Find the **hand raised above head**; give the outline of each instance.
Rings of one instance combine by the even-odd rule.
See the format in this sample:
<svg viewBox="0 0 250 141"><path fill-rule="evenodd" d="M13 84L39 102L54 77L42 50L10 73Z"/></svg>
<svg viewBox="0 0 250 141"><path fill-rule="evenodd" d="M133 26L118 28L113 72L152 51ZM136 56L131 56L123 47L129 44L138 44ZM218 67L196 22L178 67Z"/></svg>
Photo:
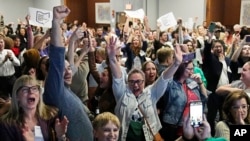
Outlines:
<svg viewBox="0 0 250 141"><path fill-rule="evenodd" d="M109 56L111 56L115 57L116 49L116 45L118 38L112 35L110 35L108 39L109 39L107 46L107 51Z"/></svg>
<svg viewBox="0 0 250 141"><path fill-rule="evenodd" d="M61 20L68 16L70 12L70 9L63 5L61 6L57 6L53 8L53 19Z"/></svg>

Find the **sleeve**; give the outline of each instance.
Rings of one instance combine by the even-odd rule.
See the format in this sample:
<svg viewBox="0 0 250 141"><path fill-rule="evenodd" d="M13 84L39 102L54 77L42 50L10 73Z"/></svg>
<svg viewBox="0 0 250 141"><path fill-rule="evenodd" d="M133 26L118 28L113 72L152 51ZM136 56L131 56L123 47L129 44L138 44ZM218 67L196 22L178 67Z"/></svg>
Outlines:
<svg viewBox="0 0 250 141"><path fill-rule="evenodd" d="M218 122L215 128L215 137L222 137L228 140L229 141L230 135L229 127L227 126L225 122L221 121L219 122Z"/></svg>
<svg viewBox="0 0 250 141"><path fill-rule="evenodd" d="M65 48L58 47L51 45L50 44L49 51L49 68L47 77L45 83L45 89L43 97L44 101L46 104L58 107L60 101L62 101L59 99L62 99L62 95L65 94L64 91L64 79L63 75L65 64L65 58L64 60L65 52Z"/></svg>
<svg viewBox="0 0 250 141"><path fill-rule="evenodd" d="M100 75L98 71L97 70L96 65L94 52L89 52L88 55L89 56L88 60L89 64L88 62L89 66L90 72L94 78L97 83L99 84L100 82Z"/></svg>
<svg viewBox="0 0 250 141"><path fill-rule="evenodd" d="M150 86L152 86L151 89L151 95L152 101L156 103L163 95L165 91L168 86L169 82L171 79L163 79L163 77L161 76Z"/></svg>
<svg viewBox="0 0 250 141"><path fill-rule="evenodd" d="M116 100L116 102L120 100L121 97L125 94L126 88L126 84L124 78L125 78L124 75L126 74L122 73L123 76L120 78L115 79L112 75L113 79L112 84L112 87L114 96Z"/></svg>

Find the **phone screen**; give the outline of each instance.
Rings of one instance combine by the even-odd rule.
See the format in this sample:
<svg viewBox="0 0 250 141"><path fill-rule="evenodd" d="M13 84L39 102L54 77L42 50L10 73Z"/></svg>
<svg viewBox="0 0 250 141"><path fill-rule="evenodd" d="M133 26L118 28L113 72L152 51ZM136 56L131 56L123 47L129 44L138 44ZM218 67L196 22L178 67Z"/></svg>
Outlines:
<svg viewBox="0 0 250 141"><path fill-rule="evenodd" d="M246 35L245 42L248 43L250 42L250 36L248 35Z"/></svg>
<svg viewBox="0 0 250 141"><path fill-rule="evenodd" d="M194 101L190 103L190 121L192 126L194 127L198 127L202 124L203 110L202 102L200 101Z"/></svg>
<svg viewBox="0 0 250 141"><path fill-rule="evenodd" d="M215 29L216 25L214 22L211 22L208 29L209 29L209 32L213 33Z"/></svg>

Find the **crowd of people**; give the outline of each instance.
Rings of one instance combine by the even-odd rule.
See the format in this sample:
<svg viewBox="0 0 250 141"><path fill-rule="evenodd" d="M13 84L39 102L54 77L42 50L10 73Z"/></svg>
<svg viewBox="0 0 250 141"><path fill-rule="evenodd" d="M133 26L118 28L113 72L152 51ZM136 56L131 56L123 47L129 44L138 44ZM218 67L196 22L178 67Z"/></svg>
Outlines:
<svg viewBox="0 0 250 141"><path fill-rule="evenodd" d="M70 9L65 6L54 6L53 12L52 28L43 33L42 27L37 27L29 24L29 16L26 16L26 22L18 24L18 30L14 33L10 25L6 25L0 33L0 125L1 139L11 141L32 141L37 140L52 141L104 141L108 140L117 141L135 141L214 140L230 140L230 125L241 125L250 124L249 106L250 102L250 42L246 40L249 36L245 27L235 24L232 31L219 22L213 22L214 29L206 25L197 25L196 20L192 30L182 25L182 20L178 19L177 25L164 31L160 30L161 25L157 23L157 29L152 30L146 16L142 20L128 17L125 23L117 23L116 29L99 27L90 29L84 21L80 26L77 20L70 25L63 20L70 14ZM190 104L194 101L202 101L202 117L201 128L192 127L190 120Z"/></svg>

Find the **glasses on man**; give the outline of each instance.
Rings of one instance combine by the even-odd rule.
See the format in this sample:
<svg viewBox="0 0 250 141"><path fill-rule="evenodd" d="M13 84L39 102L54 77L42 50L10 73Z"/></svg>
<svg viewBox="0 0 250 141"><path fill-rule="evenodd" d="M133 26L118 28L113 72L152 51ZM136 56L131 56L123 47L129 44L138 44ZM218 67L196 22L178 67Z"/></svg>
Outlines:
<svg viewBox="0 0 250 141"><path fill-rule="evenodd" d="M134 84L140 85L145 81L143 80L128 80L129 85L136 85Z"/></svg>
<svg viewBox="0 0 250 141"><path fill-rule="evenodd" d="M18 89L20 90L17 91L21 91L22 94L35 93L39 91L39 86L35 86L27 87L29 86L24 86Z"/></svg>
<svg viewBox="0 0 250 141"><path fill-rule="evenodd" d="M240 110L238 109L247 110L249 107L249 105L242 105L240 106L232 106L232 109L235 110Z"/></svg>

